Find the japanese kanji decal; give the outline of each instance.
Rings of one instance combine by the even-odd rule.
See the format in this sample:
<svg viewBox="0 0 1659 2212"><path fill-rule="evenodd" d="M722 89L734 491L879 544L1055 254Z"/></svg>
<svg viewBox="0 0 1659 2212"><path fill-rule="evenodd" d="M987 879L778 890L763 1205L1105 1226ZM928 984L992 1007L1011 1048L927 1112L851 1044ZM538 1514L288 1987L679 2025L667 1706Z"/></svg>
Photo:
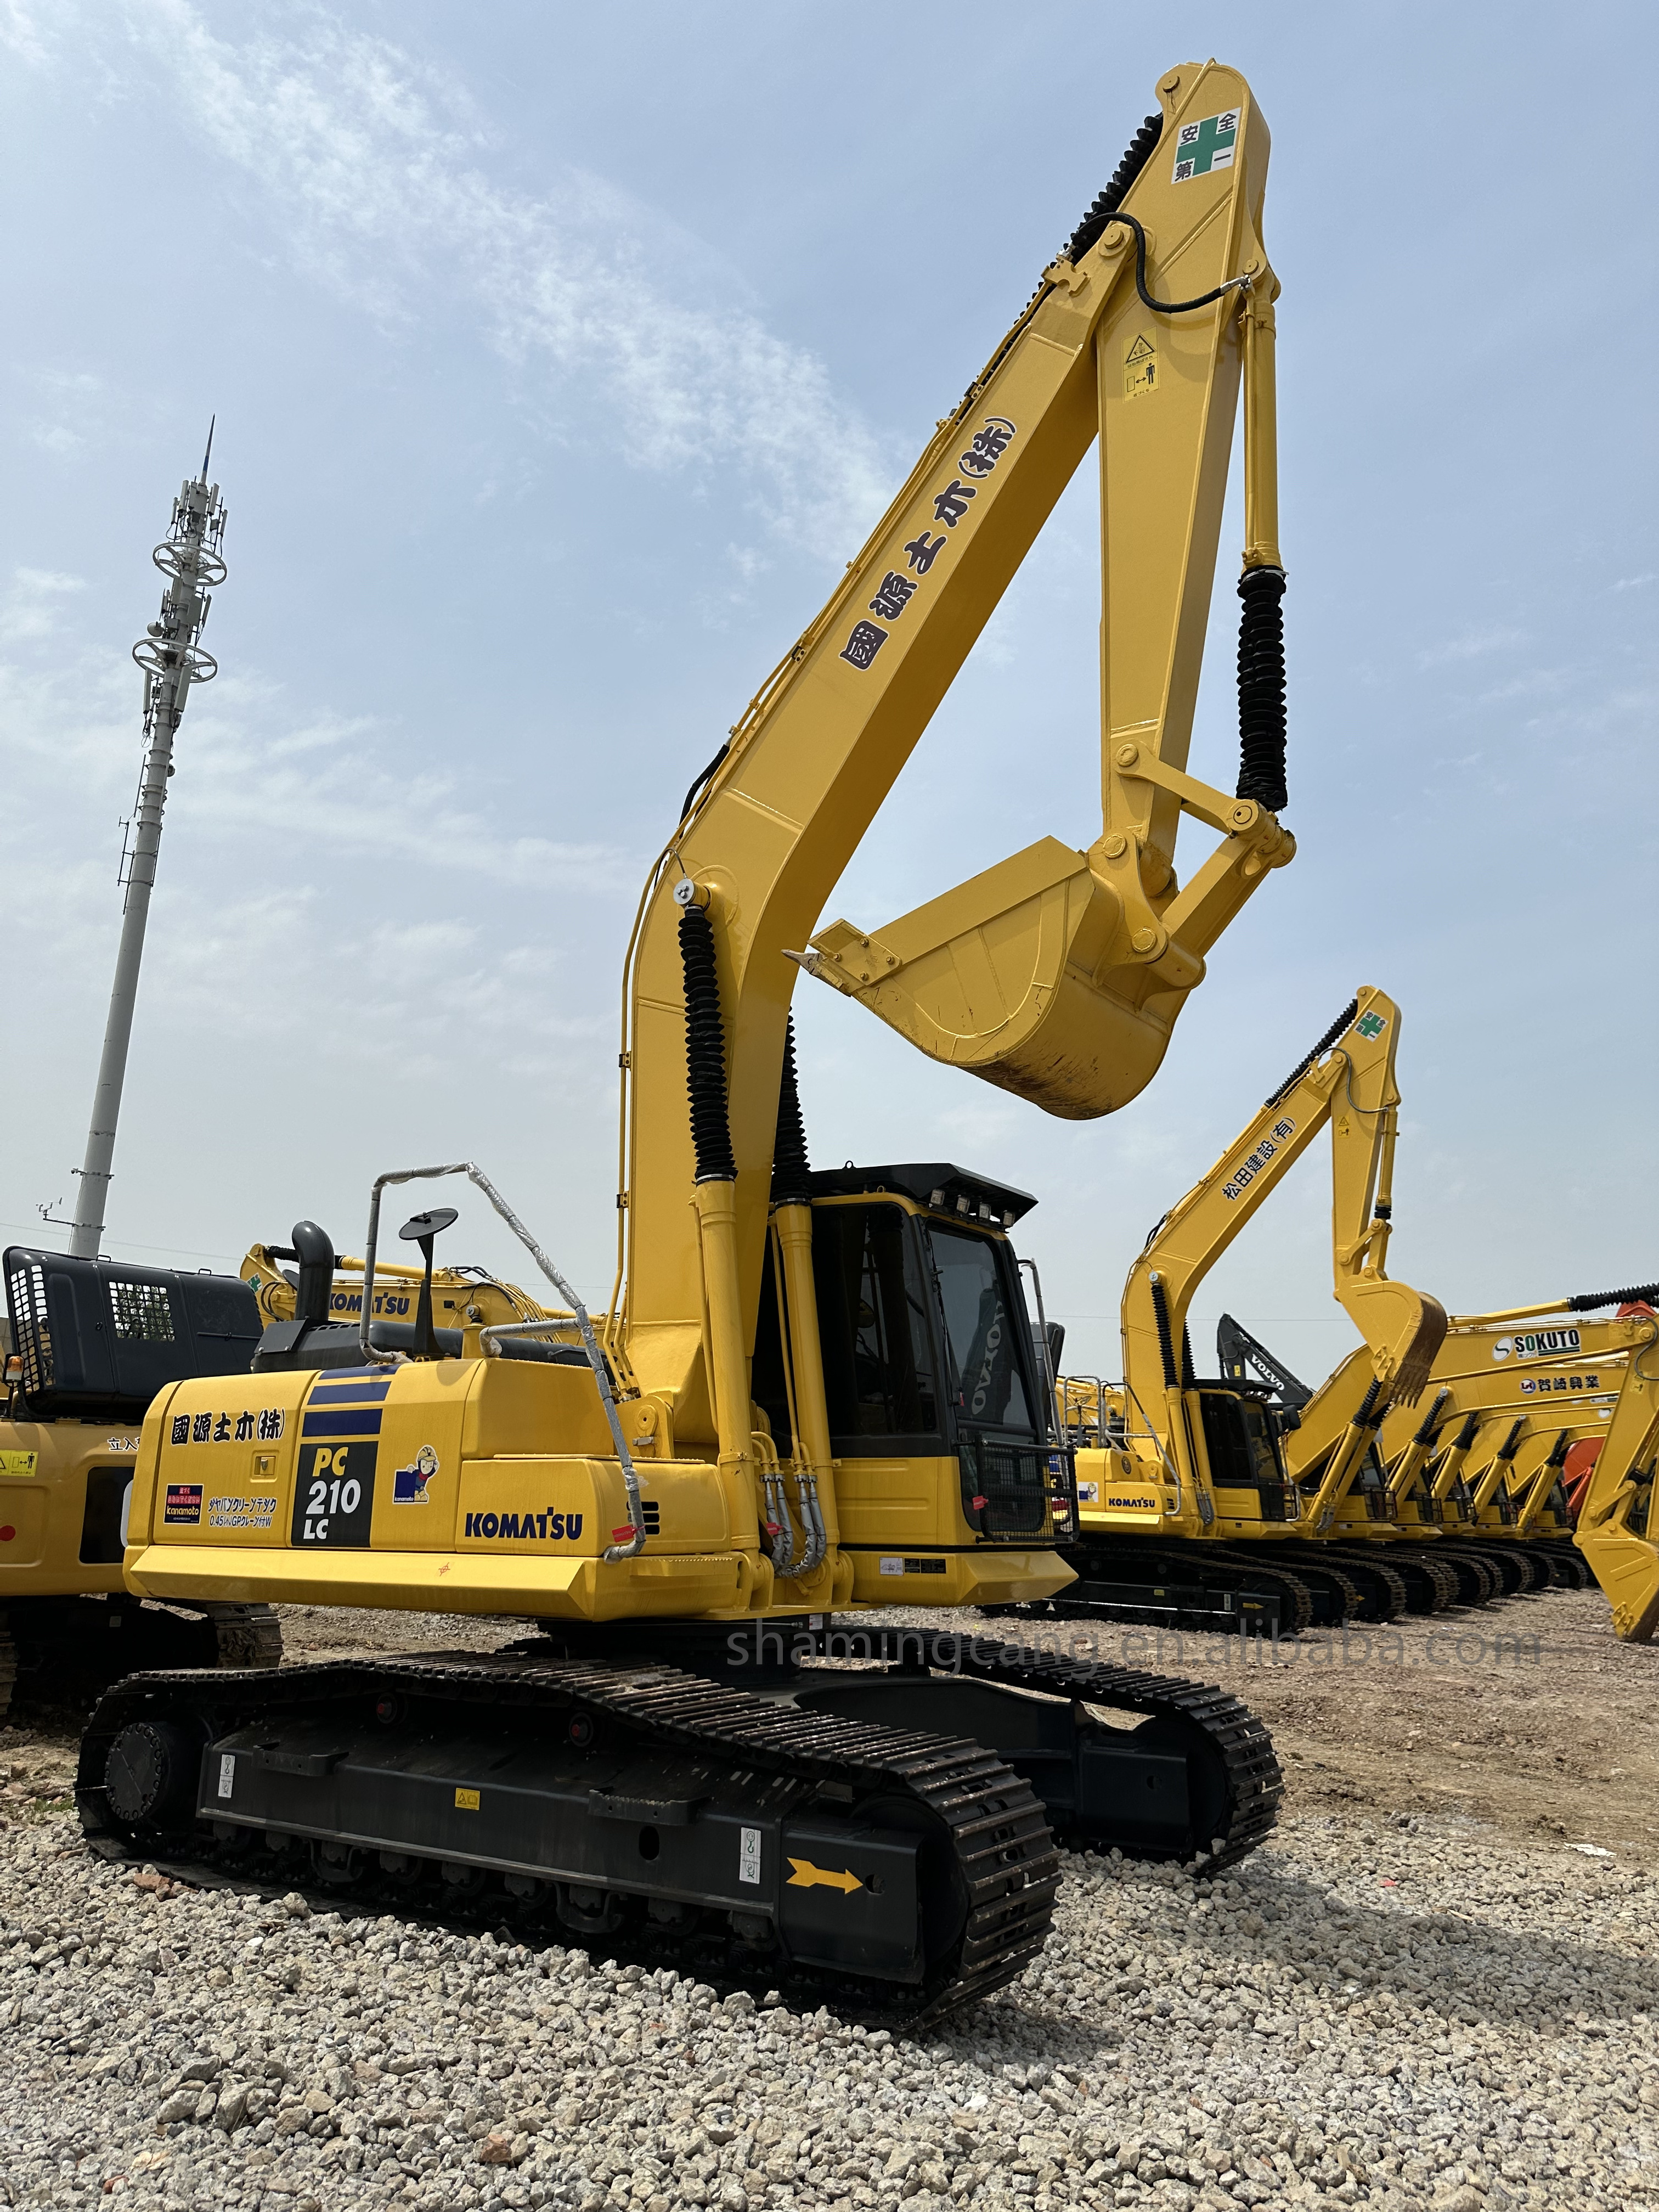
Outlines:
<svg viewBox="0 0 1659 2212"><path fill-rule="evenodd" d="M886 642L889 633L873 623L861 620L854 624L848 642L839 657L859 670L868 670L881 647Z"/></svg>
<svg viewBox="0 0 1659 2212"><path fill-rule="evenodd" d="M1238 116L1237 110L1231 111L1179 127L1172 180L1178 183L1231 167L1235 155Z"/></svg>

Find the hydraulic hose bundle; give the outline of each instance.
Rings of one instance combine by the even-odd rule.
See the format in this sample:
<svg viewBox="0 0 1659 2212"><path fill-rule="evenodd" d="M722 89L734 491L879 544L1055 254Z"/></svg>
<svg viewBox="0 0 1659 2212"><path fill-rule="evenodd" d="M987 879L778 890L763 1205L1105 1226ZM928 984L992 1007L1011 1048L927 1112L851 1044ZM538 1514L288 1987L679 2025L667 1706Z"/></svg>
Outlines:
<svg viewBox="0 0 1659 2212"><path fill-rule="evenodd" d="M710 1316L711 1387L721 1431L721 1462L758 1459L772 1572L781 1580L816 1571L828 1551L827 1534L810 1472L798 1474L799 1508L805 1541L799 1542L785 1495L783 1471L770 1440L750 1429L746 1346L737 1340L734 1249L736 1164L731 1139L724 1032L714 933L708 913L692 899L683 904L678 926L685 1001L687 1080L696 1185L719 1187L699 1199ZM808 1206L811 1196L805 1133L796 1087L792 1024L787 1036L774 1170L774 1203ZM782 1162L783 1192L777 1182Z"/></svg>
<svg viewBox="0 0 1659 2212"><path fill-rule="evenodd" d="M706 911L694 903L684 906L678 923L685 996L687 1074L696 1182L735 1181L737 1171L731 1143L724 1040L713 931Z"/></svg>
<svg viewBox="0 0 1659 2212"><path fill-rule="evenodd" d="M1246 570L1237 586L1243 605L1240 623L1237 670L1241 758L1236 796L1255 801L1277 814L1286 805L1285 763L1287 726L1282 605L1286 580L1281 568L1263 566Z"/></svg>

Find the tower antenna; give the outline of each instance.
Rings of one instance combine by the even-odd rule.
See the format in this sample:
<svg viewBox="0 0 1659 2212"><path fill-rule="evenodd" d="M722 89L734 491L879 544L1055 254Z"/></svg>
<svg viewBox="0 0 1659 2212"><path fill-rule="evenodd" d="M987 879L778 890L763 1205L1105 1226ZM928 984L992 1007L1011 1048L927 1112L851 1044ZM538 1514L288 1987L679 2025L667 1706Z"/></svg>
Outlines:
<svg viewBox="0 0 1659 2212"><path fill-rule="evenodd" d="M213 432L211 422L200 477L185 482L175 501L167 535L154 550L154 562L167 580L159 617L133 648L133 658L144 672L143 723L145 750L137 796L124 847L119 878L125 892L118 957L86 1149L68 1249L73 1256L96 1257L100 1250L151 891L155 883L167 781L173 772L173 748L190 687L212 679L218 664L199 642L210 605L210 591L226 580L227 570L221 550L227 512L208 476Z"/></svg>

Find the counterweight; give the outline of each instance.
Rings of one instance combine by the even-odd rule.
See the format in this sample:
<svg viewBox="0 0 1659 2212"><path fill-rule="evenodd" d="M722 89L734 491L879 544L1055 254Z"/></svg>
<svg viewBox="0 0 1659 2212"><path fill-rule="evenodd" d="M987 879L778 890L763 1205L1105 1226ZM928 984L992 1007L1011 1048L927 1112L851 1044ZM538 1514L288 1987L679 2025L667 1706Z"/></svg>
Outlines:
<svg viewBox="0 0 1659 2212"><path fill-rule="evenodd" d="M191 685L209 681L217 672L216 660L198 642L210 607L210 588L224 581L227 572L221 551L226 514L216 485L207 482L212 439L211 427L200 475L181 486L167 537L153 553L155 564L168 580L158 619L132 651L144 673L144 758L123 872L126 896L112 995L69 1249L72 1256L95 1258L100 1251L150 896L154 886L173 743Z"/></svg>

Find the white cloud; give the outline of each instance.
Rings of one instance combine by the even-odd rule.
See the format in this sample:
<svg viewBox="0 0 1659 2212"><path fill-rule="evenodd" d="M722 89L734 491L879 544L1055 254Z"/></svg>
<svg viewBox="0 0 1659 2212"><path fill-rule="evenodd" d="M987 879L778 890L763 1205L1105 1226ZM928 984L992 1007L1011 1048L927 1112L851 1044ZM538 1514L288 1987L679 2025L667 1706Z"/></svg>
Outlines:
<svg viewBox="0 0 1659 2212"><path fill-rule="evenodd" d="M1424 651L1418 655L1419 667L1426 668L1478 658L1489 653L1520 646L1526 641L1525 633L1513 627L1490 625L1469 628L1440 645Z"/></svg>
<svg viewBox="0 0 1659 2212"><path fill-rule="evenodd" d="M393 330L453 315L460 301L499 355L544 384L525 398L533 410L605 425L629 461L655 471L732 464L746 471L765 522L827 552L857 544L880 508L896 470L867 426L836 397L821 362L771 331L738 298L734 277L667 217L592 175L568 167L554 187L535 197L489 174L488 137L452 84L434 82L396 45L355 30L320 9L246 11L238 40L216 37L188 0L127 0L121 19L132 42L167 83L168 104L222 160L256 180L295 264ZM46 57L33 33L21 52L40 64ZM81 42L60 42L64 65Z"/></svg>
<svg viewBox="0 0 1659 2212"><path fill-rule="evenodd" d="M1615 580L1613 588L1615 592L1623 592L1644 587L1659 580L1659 572L1648 572Z"/></svg>
<svg viewBox="0 0 1659 2212"><path fill-rule="evenodd" d="M13 571L11 587L0 602L0 643L10 644L46 638L59 626L57 602L85 588L83 580L68 574L21 566Z"/></svg>

